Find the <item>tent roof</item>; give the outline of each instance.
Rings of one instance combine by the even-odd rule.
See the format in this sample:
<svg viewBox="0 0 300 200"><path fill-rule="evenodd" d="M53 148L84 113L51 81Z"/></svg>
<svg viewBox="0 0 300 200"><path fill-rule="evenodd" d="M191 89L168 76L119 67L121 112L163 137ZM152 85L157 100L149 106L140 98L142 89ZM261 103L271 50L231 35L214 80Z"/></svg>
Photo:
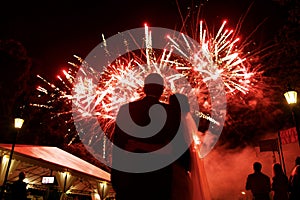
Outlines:
<svg viewBox="0 0 300 200"><path fill-rule="evenodd" d="M44 146L26 145L22 145L16 144L14 150L13 159L21 161L14 173L9 175L8 180L11 181L16 180L20 171L24 171L29 182L35 184L41 184L41 176L49 176L54 170L54 176L56 171L62 172L67 171L73 175L79 177L78 183L84 184L82 187L89 187L93 184L89 181L103 181L110 182L110 174L107 172L77 157L63 150L56 147ZM9 144L0 144L0 152L2 155L7 154L8 156L13 145ZM81 190L84 188L76 188L76 190ZM88 182L84 182L84 180L88 180Z"/></svg>

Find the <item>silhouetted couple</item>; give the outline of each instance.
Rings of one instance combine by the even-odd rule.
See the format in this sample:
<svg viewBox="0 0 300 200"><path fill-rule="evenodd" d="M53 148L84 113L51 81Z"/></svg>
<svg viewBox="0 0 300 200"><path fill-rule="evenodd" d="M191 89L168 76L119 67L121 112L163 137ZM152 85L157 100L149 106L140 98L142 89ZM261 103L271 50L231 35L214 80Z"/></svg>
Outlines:
<svg viewBox="0 0 300 200"><path fill-rule="evenodd" d="M111 181L116 194L116 200L173 200L177 199L184 200L192 200L195 193L202 190L193 190L193 182L192 169L196 167L191 161L194 156L190 147L193 143L191 134L187 132L187 119L194 122L191 116L187 117L189 110L189 106L187 97L183 95L177 94L172 95L168 104L160 102L160 98L164 90L164 79L157 73L151 73L145 79L143 88L145 96L138 100L121 106L116 119L116 124L113 137L113 156L111 177ZM193 126L194 131L198 131L195 123Z"/></svg>
<svg viewBox="0 0 300 200"><path fill-rule="evenodd" d="M259 162L254 162L253 165L254 173L248 175L246 183L246 188L247 190L251 190L253 197L254 200L270 200L271 194L270 192L273 191L273 200L288 200L288 179L286 175L284 173L280 164L278 163L274 163L273 166L273 171L272 184L270 177L263 173L262 172L262 164Z"/></svg>

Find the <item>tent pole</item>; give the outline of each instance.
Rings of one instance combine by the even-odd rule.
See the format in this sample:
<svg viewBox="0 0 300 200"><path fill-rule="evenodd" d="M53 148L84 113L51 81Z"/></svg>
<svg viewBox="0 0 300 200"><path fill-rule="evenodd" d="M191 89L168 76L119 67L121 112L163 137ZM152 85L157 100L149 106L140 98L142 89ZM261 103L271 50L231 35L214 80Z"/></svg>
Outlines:
<svg viewBox="0 0 300 200"><path fill-rule="evenodd" d="M66 189L67 175L67 173L66 173L64 182L63 193L67 192L65 191Z"/></svg>

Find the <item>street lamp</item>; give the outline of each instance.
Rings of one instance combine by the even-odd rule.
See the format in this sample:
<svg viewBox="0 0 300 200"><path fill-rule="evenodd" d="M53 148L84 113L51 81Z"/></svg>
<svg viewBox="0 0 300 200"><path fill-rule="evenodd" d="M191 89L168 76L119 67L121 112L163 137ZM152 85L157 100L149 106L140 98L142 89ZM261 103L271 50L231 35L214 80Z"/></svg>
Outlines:
<svg viewBox="0 0 300 200"><path fill-rule="evenodd" d="M288 104L292 104L292 105L297 103L297 92L295 90L289 89L288 91L284 93L284 95Z"/></svg>
<svg viewBox="0 0 300 200"><path fill-rule="evenodd" d="M24 122L24 119L20 118L15 118L14 125L16 129L20 130L21 129Z"/></svg>
<svg viewBox="0 0 300 200"><path fill-rule="evenodd" d="M284 93L284 95L288 104L291 105L292 109L292 114L295 125L298 138L298 141L300 147L300 140L299 127L298 123L297 114L295 110L295 108L297 101L297 92L294 90L290 88L288 88L288 91Z"/></svg>
<svg viewBox="0 0 300 200"><path fill-rule="evenodd" d="M24 119L20 118L15 118L14 121L14 126L17 130L16 134L14 131L14 136L12 146L8 163L5 176L4 181L2 187L1 193L1 197L0 200L2 199L4 192L4 191L6 188L6 184L8 176L11 163L14 151L14 149L16 142L17 136L20 130L21 129L24 122Z"/></svg>

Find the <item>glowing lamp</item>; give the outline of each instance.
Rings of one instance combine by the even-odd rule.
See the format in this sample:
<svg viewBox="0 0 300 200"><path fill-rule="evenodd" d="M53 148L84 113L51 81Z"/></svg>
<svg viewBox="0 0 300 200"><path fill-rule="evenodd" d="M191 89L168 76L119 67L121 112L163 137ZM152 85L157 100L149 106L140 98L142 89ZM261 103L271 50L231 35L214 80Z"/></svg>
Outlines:
<svg viewBox="0 0 300 200"><path fill-rule="evenodd" d="M285 91L284 95L288 104L293 104L297 103L297 92L293 90L290 90L286 92Z"/></svg>
<svg viewBox="0 0 300 200"><path fill-rule="evenodd" d="M295 125L296 130L298 137L299 138L300 138L300 134L298 121L298 117L299 117L296 111L297 96L297 92L289 87L288 86L288 91L284 93L284 95L286 99L287 103L291 105L292 109L293 120ZM299 147L300 145L300 139L298 139Z"/></svg>
<svg viewBox="0 0 300 200"><path fill-rule="evenodd" d="M20 118L15 118L14 123L15 128L19 129L22 128L23 122L24 124L24 119Z"/></svg>

